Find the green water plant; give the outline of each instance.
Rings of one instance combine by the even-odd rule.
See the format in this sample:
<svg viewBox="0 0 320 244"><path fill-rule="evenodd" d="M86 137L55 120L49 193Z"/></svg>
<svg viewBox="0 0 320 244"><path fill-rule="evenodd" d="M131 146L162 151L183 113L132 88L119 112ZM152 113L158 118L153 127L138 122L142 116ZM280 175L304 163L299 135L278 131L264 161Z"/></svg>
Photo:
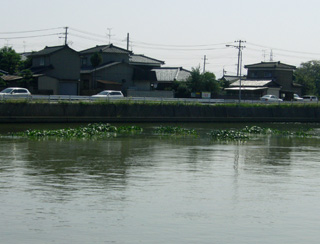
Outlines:
<svg viewBox="0 0 320 244"><path fill-rule="evenodd" d="M241 141L249 139L249 136L245 133L240 131L234 130L212 130L209 134L209 135L212 139L219 140L241 140Z"/></svg>
<svg viewBox="0 0 320 244"><path fill-rule="evenodd" d="M20 136L31 138L41 138L50 137L70 139L77 138L94 138L114 136L118 134L138 133L142 132L142 128L137 126L123 126L117 127L109 124L99 123L93 123L85 126L81 126L76 128L69 128L53 130L27 130L23 132L14 134Z"/></svg>
<svg viewBox="0 0 320 244"><path fill-rule="evenodd" d="M156 134L165 135L176 135L185 136L189 135L196 136L197 134L197 132L193 129L182 128L178 126L159 126L154 129L154 133Z"/></svg>
<svg viewBox="0 0 320 244"><path fill-rule="evenodd" d="M246 140L250 139L253 135L270 135L287 136L308 137L312 135L309 133L310 129L304 130L292 131L273 129L269 128L265 128L257 126L247 126L242 129L238 130L231 129L223 130L212 130L209 134L209 135L212 139L219 140Z"/></svg>

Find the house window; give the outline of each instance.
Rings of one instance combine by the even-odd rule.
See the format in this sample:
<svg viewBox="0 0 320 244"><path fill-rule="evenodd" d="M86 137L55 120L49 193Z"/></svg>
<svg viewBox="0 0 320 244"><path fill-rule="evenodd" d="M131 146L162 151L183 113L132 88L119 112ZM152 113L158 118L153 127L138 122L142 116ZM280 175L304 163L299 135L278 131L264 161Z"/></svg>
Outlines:
<svg viewBox="0 0 320 244"><path fill-rule="evenodd" d="M271 78L272 77L272 73L270 72L265 72L264 75L265 78Z"/></svg>
<svg viewBox="0 0 320 244"><path fill-rule="evenodd" d="M256 78L257 76L256 72L251 72L251 78Z"/></svg>
<svg viewBox="0 0 320 244"><path fill-rule="evenodd" d="M41 57L40 60L40 66L44 66L45 64L45 62L44 57Z"/></svg>
<svg viewBox="0 0 320 244"><path fill-rule="evenodd" d="M81 61L82 66L83 65L87 65L87 58L82 58Z"/></svg>

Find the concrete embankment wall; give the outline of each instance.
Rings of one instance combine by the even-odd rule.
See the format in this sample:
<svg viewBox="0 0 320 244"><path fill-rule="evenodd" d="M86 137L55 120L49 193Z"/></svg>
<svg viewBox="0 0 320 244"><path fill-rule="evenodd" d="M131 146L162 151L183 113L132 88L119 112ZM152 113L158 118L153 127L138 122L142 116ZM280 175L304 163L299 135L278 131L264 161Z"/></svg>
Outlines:
<svg viewBox="0 0 320 244"><path fill-rule="evenodd" d="M277 106L273 105L259 106L235 106L221 105L190 105L152 104L121 104L114 103L102 104L62 103L51 104L41 103L0 103L0 123L53 122L61 122L65 123L70 122L320 122L320 107L316 106Z"/></svg>

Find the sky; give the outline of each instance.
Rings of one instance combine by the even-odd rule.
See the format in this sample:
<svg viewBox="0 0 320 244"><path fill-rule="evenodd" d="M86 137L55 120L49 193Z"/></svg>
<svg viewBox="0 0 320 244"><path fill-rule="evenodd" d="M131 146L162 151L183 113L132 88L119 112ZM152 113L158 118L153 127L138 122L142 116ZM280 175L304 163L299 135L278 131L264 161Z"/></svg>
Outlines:
<svg viewBox="0 0 320 244"><path fill-rule="evenodd" d="M213 72L218 79L224 75L237 75L237 70L239 47L239 40L241 40L242 50L241 74L245 75L247 71L244 65L268 61L277 61L299 67L301 63L313 60L320 60L320 33L319 29L320 17L320 1L312 0L299 1L295 0L221 0L163 0L159 1L149 0L53 0L49 1L37 0L0 0L2 8L0 34L0 47L9 46L18 52L38 51L47 46L56 46L64 44L66 27L68 27L67 44L78 52L97 45L105 45L110 43L122 48L127 49L127 36L129 32L129 49L135 54L142 54L165 62L164 67L182 67L189 70L199 67L203 71Z"/></svg>

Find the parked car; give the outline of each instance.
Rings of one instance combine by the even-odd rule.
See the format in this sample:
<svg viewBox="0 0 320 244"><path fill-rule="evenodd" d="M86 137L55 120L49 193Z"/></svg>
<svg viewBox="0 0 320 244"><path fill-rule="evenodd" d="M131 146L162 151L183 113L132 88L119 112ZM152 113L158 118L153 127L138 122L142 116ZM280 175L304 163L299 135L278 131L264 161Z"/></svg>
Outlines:
<svg viewBox="0 0 320 244"><path fill-rule="evenodd" d="M261 101L270 102L282 102L283 100L274 95L265 95L260 98Z"/></svg>
<svg viewBox="0 0 320 244"><path fill-rule="evenodd" d="M314 95L306 95L302 96L304 102L318 102L318 98Z"/></svg>
<svg viewBox="0 0 320 244"><path fill-rule="evenodd" d="M31 94L28 89L24 88L16 87L10 87L5 89L0 92L0 96L4 96L14 98L25 98L31 96Z"/></svg>
<svg viewBox="0 0 320 244"><path fill-rule="evenodd" d="M293 101L303 101L303 98L298 95L299 94L294 94L293 99Z"/></svg>
<svg viewBox="0 0 320 244"><path fill-rule="evenodd" d="M97 98L119 98L124 97L121 91L109 90L105 90L97 94L92 96L92 97Z"/></svg>

